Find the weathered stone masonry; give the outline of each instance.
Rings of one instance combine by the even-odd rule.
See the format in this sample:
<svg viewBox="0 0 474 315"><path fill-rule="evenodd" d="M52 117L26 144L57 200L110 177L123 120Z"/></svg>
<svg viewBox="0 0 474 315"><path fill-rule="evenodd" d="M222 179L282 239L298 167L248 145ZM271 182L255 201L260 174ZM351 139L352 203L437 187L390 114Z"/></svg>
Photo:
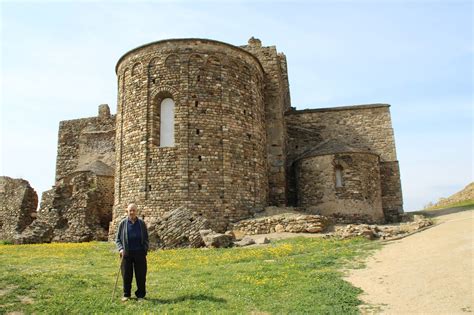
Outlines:
<svg viewBox="0 0 474 315"><path fill-rule="evenodd" d="M117 220L123 216L123 210L130 201L136 202L143 215L152 219L181 206L207 219L214 230L221 231L225 230L229 222L246 218L267 204L267 186L265 113L263 89L263 70L257 59L245 50L220 42L193 39L161 41L140 47L123 56L116 67L119 80L119 102L117 116L116 182L114 216ZM172 98L175 104L175 145L170 147L160 147L160 104L164 98Z"/></svg>
<svg viewBox="0 0 474 315"><path fill-rule="evenodd" d="M56 165L56 180L59 180L80 168L82 168L96 161L101 161L113 168L115 164L115 145L114 141L115 137L115 115L110 115L110 110L107 104L99 105L99 112L98 116L94 117L70 120L60 122L58 136L58 149Z"/></svg>
<svg viewBox="0 0 474 315"><path fill-rule="evenodd" d="M403 210L400 176L388 104L377 104L306 110L295 110L291 105L286 57L273 46L263 47L261 41L252 37L246 45L239 47L207 39L173 39L150 43L127 52L117 63L118 101L116 115L111 115L107 105L100 105L98 117L62 121L59 126L55 184L52 189L44 193L39 212L28 217L32 207L19 211L21 219L18 226L6 228L6 221L2 219L2 234L19 242L78 241L113 238L118 221L124 217L127 204L135 202L150 229L152 239L161 247L198 246L203 243L199 231L203 228L221 232L243 222L253 228L252 221L245 221L269 206L292 206L303 215L297 217L298 225L313 231L322 229L301 224L302 220L322 215L336 217L337 221L364 222L398 221ZM282 219L266 226L269 231L290 222ZM0 218L6 217L11 209L3 206Z"/></svg>
<svg viewBox="0 0 474 315"><path fill-rule="evenodd" d="M379 157L379 171L375 171L374 176L381 178L377 181L381 187L382 206L386 221L397 221L403 212L400 176L394 141L394 136L390 118L389 105L385 104L364 105L319 109L287 111L285 118L288 128L289 137L288 170L288 182L290 193L290 202L296 203L296 191L301 188L295 186L299 184L294 181L294 174L295 162L304 154L316 148L325 142L330 141L337 146L322 153L329 154L342 151L336 147L343 145L349 145L352 151L369 152ZM371 216L375 208L366 207L367 215ZM316 181L315 185L326 185L328 181ZM360 169L359 174L363 173L364 169ZM364 170L369 173L369 168ZM359 188L363 189L362 184Z"/></svg>
<svg viewBox="0 0 474 315"><path fill-rule="evenodd" d="M27 226L32 223L36 216L36 210L38 202L38 198L36 193L26 180L12 178L4 176L0 176L0 240L12 240L15 235L24 231Z"/></svg>

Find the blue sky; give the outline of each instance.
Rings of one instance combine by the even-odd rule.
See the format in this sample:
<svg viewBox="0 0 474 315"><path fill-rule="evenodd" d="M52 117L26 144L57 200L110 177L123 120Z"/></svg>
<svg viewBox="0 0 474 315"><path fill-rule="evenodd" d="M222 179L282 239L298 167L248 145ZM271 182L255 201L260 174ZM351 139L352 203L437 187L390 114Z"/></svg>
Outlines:
<svg viewBox="0 0 474 315"><path fill-rule="evenodd" d="M39 194L54 185L55 163L58 125L61 120L95 116L99 104L108 103L114 113L116 106L116 80L114 69L118 58L129 50L145 43L163 39L192 37L213 39L243 46L252 35L259 38L265 46L274 45L287 56L292 104L298 109L372 103L390 103L406 210L417 210L427 203L456 192L473 180L473 5L471 1L328 1L151 1L146 2L108 1L5 1L1 2L1 22L0 175L26 178Z"/></svg>

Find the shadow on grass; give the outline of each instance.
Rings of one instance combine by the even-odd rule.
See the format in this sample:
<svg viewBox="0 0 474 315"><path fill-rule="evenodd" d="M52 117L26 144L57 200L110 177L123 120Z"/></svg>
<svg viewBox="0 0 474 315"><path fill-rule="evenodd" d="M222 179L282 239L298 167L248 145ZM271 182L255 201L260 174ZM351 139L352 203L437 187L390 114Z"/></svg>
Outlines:
<svg viewBox="0 0 474 315"><path fill-rule="evenodd" d="M410 213L417 214L421 214L431 218L456 213L465 211L474 210L474 206L472 205L468 205L464 206L448 208L447 208L436 210L425 210L413 212Z"/></svg>
<svg viewBox="0 0 474 315"><path fill-rule="evenodd" d="M217 297L210 296L203 294L191 294L189 295L185 295L178 297L169 299L151 298L147 298L147 302L148 301L155 304L174 304L188 300L201 301L206 301L218 303L227 303L226 299L220 298L215 298Z"/></svg>

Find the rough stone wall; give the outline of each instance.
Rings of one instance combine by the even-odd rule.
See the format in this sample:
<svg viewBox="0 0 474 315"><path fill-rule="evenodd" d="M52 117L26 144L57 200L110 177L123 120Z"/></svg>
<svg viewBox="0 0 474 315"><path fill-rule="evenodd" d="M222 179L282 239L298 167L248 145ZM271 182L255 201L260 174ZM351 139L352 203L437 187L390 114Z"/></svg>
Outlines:
<svg viewBox="0 0 474 315"><path fill-rule="evenodd" d="M290 197L297 189L291 175L294 170L293 163L295 159L328 139L340 140L356 148L369 148L371 152L379 155L381 162L381 172L383 204L384 211L388 220L396 213L403 213L402 195L394 137L390 116L389 105L383 104L375 104L371 105L365 105L293 111L286 112L286 121L288 128L289 145L288 158L288 165L290 175L288 178Z"/></svg>
<svg viewBox="0 0 474 315"><path fill-rule="evenodd" d="M127 204L132 201L136 203L145 219L151 221L183 205L194 214L208 219L214 230L225 230L227 223L245 218L266 205L268 192L265 150L266 146L265 117L263 98L263 72L260 64L256 58L242 49L226 44L209 40L185 39L158 42L143 46L129 52L120 59L117 65L119 88L119 101L117 115L116 157L114 221L110 235L114 234L114 229ZM172 98L175 104L175 145L171 147L159 147L160 115L160 103L165 98Z"/></svg>
<svg viewBox="0 0 474 315"><path fill-rule="evenodd" d="M382 161L397 161L394 138L389 109L389 105L383 104L374 104L372 105L365 105L342 107L304 110L293 110L286 113L286 121L289 131L289 154L288 158L290 163L298 156L310 149L315 147L325 140L332 139L339 139L353 147L370 148L372 152L378 154Z"/></svg>
<svg viewBox="0 0 474 315"><path fill-rule="evenodd" d="M243 220L232 226L232 231L240 231L247 235L264 234L279 232L300 233L320 233L327 227L329 222L326 217L318 215L294 214L282 214L264 218L260 218Z"/></svg>
<svg viewBox="0 0 474 315"><path fill-rule="evenodd" d="M0 240L5 240L12 241L15 235L22 232L36 217L36 210L38 203L38 198L35 191L26 180L20 179L15 179L5 176L0 176Z"/></svg>
<svg viewBox="0 0 474 315"><path fill-rule="evenodd" d="M61 121L59 126L56 168L56 180L59 180L81 167L83 167L94 161L99 160L112 167L115 165L115 115L110 115L110 111L108 105L104 104L99 106L99 115L95 117Z"/></svg>
<svg viewBox="0 0 474 315"><path fill-rule="evenodd" d="M379 159L377 155L371 154L350 152L352 153L339 153L332 155L326 155L307 157L296 162L297 196L298 206L304 208L309 212L325 215L337 215L349 218L357 218L364 216L375 222L382 222L384 218L382 207L382 201L380 181ZM336 187L336 167L342 168L342 187Z"/></svg>
<svg viewBox="0 0 474 315"><path fill-rule="evenodd" d="M41 205L36 220L15 238L15 243L63 242L79 242L95 240L107 240L109 223L112 216L113 194L113 177L99 176L91 172L75 172L59 180L53 189L43 193Z"/></svg>
<svg viewBox="0 0 474 315"><path fill-rule="evenodd" d="M269 201L271 205L280 206L285 206L287 202L286 160L287 154L287 131L284 114L291 106L287 69L286 56L282 53L278 53L275 46L262 47L261 41L252 37L249 41L248 45L242 47L250 52L258 58L264 68L265 74L264 78L265 82L265 88L264 92L267 142L267 150L269 185Z"/></svg>
<svg viewBox="0 0 474 315"><path fill-rule="evenodd" d="M400 174L399 165L398 161L392 161L388 162L382 162L380 165L380 172L382 195L382 201L385 218L386 222L399 222L403 213L403 200L401 186L401 181Z"/></svg>

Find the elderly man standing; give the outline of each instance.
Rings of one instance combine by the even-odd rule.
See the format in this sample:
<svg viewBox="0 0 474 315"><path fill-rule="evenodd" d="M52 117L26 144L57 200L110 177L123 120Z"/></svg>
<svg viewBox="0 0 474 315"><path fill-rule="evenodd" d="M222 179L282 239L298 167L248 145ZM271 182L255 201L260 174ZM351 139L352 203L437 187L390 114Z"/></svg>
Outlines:
<svg viewBox="0 0 474 315"><path fill-rule="evenodd" d="M127 212L128 216L119 223L116 236L116 244L122 259L121 269L123 280L123 294L122 301L127 301L131 296L131 290L133 273L135 273L137 288L135 294L138 300L144 300L146 293L146 282L147 264L146 257L149 246L148 232L144 221L137 217L138 211L137 206L132 203L127 206Z"/></svg>

